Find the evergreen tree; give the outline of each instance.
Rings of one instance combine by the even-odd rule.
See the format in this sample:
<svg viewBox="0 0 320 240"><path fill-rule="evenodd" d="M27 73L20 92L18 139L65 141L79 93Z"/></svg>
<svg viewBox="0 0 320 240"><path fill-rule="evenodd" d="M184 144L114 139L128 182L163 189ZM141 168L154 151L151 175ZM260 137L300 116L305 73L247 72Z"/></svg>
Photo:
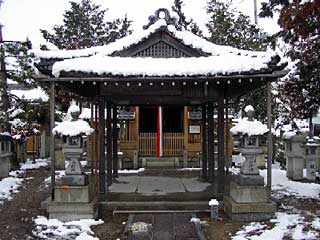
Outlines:
<svg viewBox="0 0 320 240"><path fill-rule="evenodd" d="M231 7L229 2L224 2L216 0L212 0L207 3L207 12L211 20L206 25L210 34L208 40L216 44L223 45L228 45L239 49L250 50L266 50L269 41L267 34L250 21L250 18L239 12L235 12ZM256 117L261 120L266 119L266 109L265 105L266 99L266 87L261 87L234 100L233 108L237 112L242 109L247 105L254 105L256 112Z"/></svg>
<svg viewBox="0 0 320 240"><path fill-rule="evenodd" d="M91 3L91 0L83 0L79 3L75 2L71 2L71 9L66 11L64 14L63 24L54 26L53 29L53 34L46 30L40 30L44 38L55 45L60 49L78 49L107 44L131 33L130 27L132 22L125 17L122 19L119 18L109 22L105 21L106 10L102 10L101 6Z"/></svg>
<svg viewBox="0 0 320 240"><path fill-rule="evenodd" d="M32 78L33 70L32 66L33 60L33 55L28 53L28 51L31 47L31 43L28 41L24 42L6 41L2 41L0 44L0 58L2 63L2 67L1 71L3 80L1 81L0 88L0 92L2 99L0 106L0 130L5 131L11 132L11 128L9 123L10 117L9 118L10 112L15 110L16 106L14 103L16 102L8 90L7 81L5 80L9 79L14 81L26 87L34 87L35 83Z"/></svg>
<svg viewBox="0 0 320 240"><path fill-rule="evenodd" d="M291 119L296 117L301 118L306 118L310 117L317 112L320 107L320 37L319 33L320 29L320 0L305 1L299 0L290 1L288 0L272 0L263 4L260 16L265 17L273 16L275 11L280 12L279 20L278 22L281 27L281 31L275 35L280 38L289 46L286 53L292 60L295 64L290 73L280 84L280 96L283 104L287 106L286 112Z"/></svg>
<svg viewBox="0 0 320 240"><path fill-rule="evenodd" d="M203 34L201 30L197 24L191 19L188 21L182 9L183 5L183 0L174 0L174 2L172 7L172 11L173 11L177 14L179 18L177 23L185 29L190 31L196 35L201 36L203 36Z"/></svg>

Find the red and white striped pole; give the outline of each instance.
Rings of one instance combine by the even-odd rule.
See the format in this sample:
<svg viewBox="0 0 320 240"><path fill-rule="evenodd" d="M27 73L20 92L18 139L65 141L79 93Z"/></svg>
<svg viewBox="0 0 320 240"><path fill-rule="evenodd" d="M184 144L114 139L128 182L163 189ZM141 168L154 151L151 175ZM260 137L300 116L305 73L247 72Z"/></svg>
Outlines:
<svg viewBox="0 0 320 240"><path fill-rule="evenodd" d="M160 106L158 107L157 122L157 157L162 157L163 155L163 134L162 123L163 125L162 107Z"/></svg>

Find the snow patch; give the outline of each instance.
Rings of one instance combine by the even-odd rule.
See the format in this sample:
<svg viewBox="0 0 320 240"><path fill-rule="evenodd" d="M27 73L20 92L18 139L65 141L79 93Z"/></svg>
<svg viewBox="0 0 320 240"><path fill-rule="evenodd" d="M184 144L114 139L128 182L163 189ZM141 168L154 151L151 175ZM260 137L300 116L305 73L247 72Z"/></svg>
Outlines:
<svg viewBox="0 0 320 240"><path fill-rule="evenodd" d="M40 167L44 167L48 166L48 159L35 159L34 161L30 159L26 159L28 160L20 166L20 170L24 170L39 169Z"/></svg>
<svg viewBox="0 0 320 240"><path fill-rule="evenodd" d="M118 173L121 174L136 174L141 173L145 171L145 168L140 168L136 170L132 169L128 170L126 169L118 170Z"/></svg>
<svg viewBox="0 0 320 240"><path fill-rule="evenodd" d="M288 196L294 196L297 198L319 198L320 190L320 184L314 183L305 183L293 181L288 179L286 175L286 171L285 170L281 170L277 164L273 164L272 175L272 189L273 193L277 193L282 194ZM264 177L265 183L266 185L267 177L267 170L260 170L260 175Z"/></svg>
<svg viewBox="0 0 320 240"><path fill-rule="evenodd" d="M11 174L12 176L4 178L0 181L0 204L4 204L2 203L6 200L10 200L13 198L13 194L14 194L20 191L17 189L22 185L23 181L23 179L22 178L18 178L17 175L16 171L12 171L14 172L10 172L10 176Z"/></svg>
<svg viewBox="0 0 320 240"><path fill-rule="evenodd" d="M33 231L33 235L36 237L43 238L47 239L49 237L52 239L60 239L91 240L98 240L98 238L94 236L94 232L89 227L105 223L101 220L97 221L93 219L82 219L78 221L72 221L64 223L56 219L48 219L42 216L38 216L34 221L35 225L35 229Z"/></svg>
<svg viewBox="0 0 320 240"><path fill-rule="evenodd" d="M285 238L296 240L305 239L318 239L319 234L312 230L304 230L305 225L309 225L305 221L304 217L298 214L290 214L278 212L277 211L275 219L271 219L270 222L275 223L275 226L270 229L268 229L267 225L253 222L246 226L240 231L237 232L236 235L231 238L233 240L271 240L269 239L277 240L281 240Z"/></svg>
<svg viewBox="0 0 320 240"><path fill-rule="evenodd" d="M218 206L219 204L219 202L215 199L211 199L209 202L209 206Z"/></svg>

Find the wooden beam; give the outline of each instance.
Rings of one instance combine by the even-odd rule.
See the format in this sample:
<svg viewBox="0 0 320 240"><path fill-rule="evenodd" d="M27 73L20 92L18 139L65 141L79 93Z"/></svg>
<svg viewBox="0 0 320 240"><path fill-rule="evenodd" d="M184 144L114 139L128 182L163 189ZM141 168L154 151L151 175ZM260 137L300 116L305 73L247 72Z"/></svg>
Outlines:
<svg viewBox="0 0 320 240"><path fill-rule="evenodd" d="M111 186L113 180L112 173L112 134L112 129L111 125L112 121L111 116L111 103L109 102L107 102L107 117L106 121L107 137L107 176L107 186Z"/></svg>
<svg viewBox="0 0 320 240"><path fill-rule="evenodd" d="M105 199L106 187L105 166L105 117L104 113L105 107L105 100L103 96L99 96L99 109L98 130L98 140L99 160L99 194L100 200L104 200Z"/></svg>
<svg viewBox="0 0 320 240"><path fill-rule="evenodd" d="M113 105L113 115L112 128L113 148L113 178L118 178L118 136L117 119L117 106L115 105Z"/></svg>
<svg viewBox="0 0 320 240"><path fill-rule="evenodd" d="M55 126L55 84L53 81L50 86L50 147L51 167L51 199L53 202L55 198L54 194L55 182L55 137L52 131Z"/></svg>
<svg viewBox="0 0 320 240"><path fill-rule="evenodd" d="M208 120L207 118L208 124L208 180L209 182L213 182L214 180L214 138L213 133L214 135L214 129L213 124L214 126L213 109L213 103L209 101L207 111L208 109Z"/></svg>
<svg viewBox="0 0 320 240"><path fill-rule="evenodd" d="M218 140L218 192L221 193L224 191L224 168L225 162L224 141L225 136L224 131L225 133L224 124L224 87L221 87L219 92L218 105L218 126L217 130Z"/></svg>
<svg viewBox="0 0 320 240"><path fill-rule="evenodd" d="M206 132L207 130L206 121L207 115L206 106L204 103L202 106L202 125L201 129L202 133L202 155L201 153L202 160L201 158L202 164L202 177L203 179L207 179L208 175L208 171L207 169L208 165L207 156L207 136Z"/></svg>
<svg viewBox="0 0 320 240"><path fill-rule="evenodd" d="M272 134L271 130L272 124L271 108L272 104L271 88L271 82L267 82L267 126L269 130L268 134L267 157L267 186L269 197L271 197L272 176L272 155L273 151L272 146Z"/></svg>

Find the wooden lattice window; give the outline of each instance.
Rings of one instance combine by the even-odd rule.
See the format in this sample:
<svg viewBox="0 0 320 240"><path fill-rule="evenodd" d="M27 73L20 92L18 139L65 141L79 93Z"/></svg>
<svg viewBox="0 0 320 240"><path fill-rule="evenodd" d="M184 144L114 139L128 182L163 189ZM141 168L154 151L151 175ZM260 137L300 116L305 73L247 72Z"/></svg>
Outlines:
<svg viewBox="0 0 320 240"><path fill-rule="evenodd" d="M160 41L156 43L145 49L134 54L135 57L146 57L165 58L174 58L185 57L189 57L188 55L181 51L175 48L169 44L163 41Z"/></svg>

